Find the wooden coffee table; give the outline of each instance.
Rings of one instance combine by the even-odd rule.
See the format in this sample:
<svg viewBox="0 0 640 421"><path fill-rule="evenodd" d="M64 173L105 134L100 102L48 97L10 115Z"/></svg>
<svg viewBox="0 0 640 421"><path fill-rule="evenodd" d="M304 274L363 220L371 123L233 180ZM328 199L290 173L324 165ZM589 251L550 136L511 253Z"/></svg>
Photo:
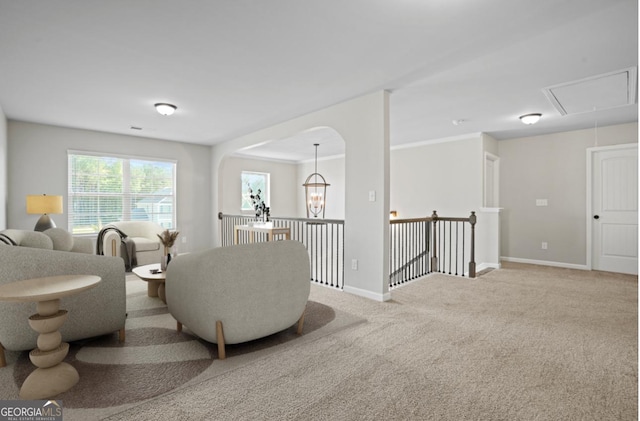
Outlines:
<svg viewBox="0 0 640 421"><path fill-rule="evenodd" d="M158 297L166 304L165 286L166 272L160 271L160 263L155 264L150 264L136 267L131 271L142 280L148 283L147 295L150 297Z"/></svg>
<svg viewBox="0 0 640 421"><path fill-rule="evenodd" d="M0 285L0 300L6 301L29 302L36 302L37 313L29 317L29 323L32 329L39 333L37 340L37 347L28 354L33 364L38 367L25 380L20 390L19 398L31 400L50 398L68 390L79 381L79 375L76 369L68 363L62 362L69 350L69 344L61 341L60 329L67 317L68 312L59 308L61 298L75 294L94 287L102 280L99 276L87 275L64 275L22 280Z"/></svg>

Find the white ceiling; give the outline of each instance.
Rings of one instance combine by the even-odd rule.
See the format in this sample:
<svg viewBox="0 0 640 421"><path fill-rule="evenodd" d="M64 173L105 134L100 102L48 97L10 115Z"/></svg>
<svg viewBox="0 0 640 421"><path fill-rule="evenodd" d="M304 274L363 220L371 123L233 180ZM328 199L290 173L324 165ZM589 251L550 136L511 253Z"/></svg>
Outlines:
<svg viewBox="0 0 640 421"><path fill-rule="evenodd" d="M202 144L215 144L362 95L383 89L390 90L391 146L484 132L501 139L637 121L638 103L562 116L544 93L543 89L638 66L638 2L634 0L540 0L533 2L514 0L196 0L185 2L170 0L0 0L0 106L10 119ZM318 156L335 155L337 144L330 131L311 132L303 136L305 143L296 144L294 139L254 148L252 152L278 159L303 160L313 158L313 143L321 143ZM159 116L152 107L157 101L177 104L178 111L171 117ZM523 126L517 116L534 112L543 113L542 121L533 126Z"/></svg>

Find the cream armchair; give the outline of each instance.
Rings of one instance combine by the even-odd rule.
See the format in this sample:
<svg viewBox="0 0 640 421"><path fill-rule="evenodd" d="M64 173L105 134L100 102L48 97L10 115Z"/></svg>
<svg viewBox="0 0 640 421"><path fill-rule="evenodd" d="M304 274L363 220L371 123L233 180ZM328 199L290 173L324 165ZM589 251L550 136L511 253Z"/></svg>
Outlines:
<svg viewBox="0 0 640 421"><path fill-rule="evenodd" d="M308 252L302 243L289 240L237 245L226 247L220 247L177 256L167 267L166 282L166 295L168 310L176 320L179 331L184 326L201 338L218 345L219 358L225 359L225 344L236 344L264 337L286 329L297 323L297 332L302 333L304 313L310 291L310 266Z"/></svg>
<svg viewBox="0 0 640 421"><path fill-rule="evenodd" d="M138 265L143 265L155 263L160 263L164 250L159 238L158 237L165 229L157 223L149 221L122 221L115 222L106 227L102 236L102 251L105 256L115 256L122 257L121 245L122 239L118 230L127 236L135 244L135 258ZM115 227L117 230L108 230L108 227Z"/></svg>

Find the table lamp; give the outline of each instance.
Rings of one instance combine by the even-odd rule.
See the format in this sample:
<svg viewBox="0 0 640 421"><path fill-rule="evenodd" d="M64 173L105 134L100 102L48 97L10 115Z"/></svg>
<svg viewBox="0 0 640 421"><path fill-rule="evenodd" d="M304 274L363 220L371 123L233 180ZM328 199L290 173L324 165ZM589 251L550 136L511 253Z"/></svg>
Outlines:
<svg viewBox="0 0 640 421"><path fill-rule="evenodd" d="M49 214L63 214L63 201L62 196L57 195L49 196L44 194L42 195L28 195L26 201L26 209L28 214L39 214L43 215L39 219L34 229L36 231L44 231L50 228L56 227L55 223L49 216Z"/></svg>

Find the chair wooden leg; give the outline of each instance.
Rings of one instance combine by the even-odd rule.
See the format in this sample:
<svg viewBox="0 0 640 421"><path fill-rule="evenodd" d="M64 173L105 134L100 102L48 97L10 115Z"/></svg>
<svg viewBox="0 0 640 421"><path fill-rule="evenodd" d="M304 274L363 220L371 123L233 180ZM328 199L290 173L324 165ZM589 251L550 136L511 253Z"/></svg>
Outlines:
<svg viewBox="0 0 640 421"><path fill-rule="evenodd" d="M297 334L300 335L302 335L303 328L305 315L305 312L303 312L298 322L297 330Z"/></svg>
<svg viewBox="0 0 640 421"><path fill-rule="evenodd" d="M4 367L7 365L4 351L4 348L0 342L0 367Z"/></svg>
<svg viewBox="0 0 640 421"><path fill-rule="evenodd" d="M123 327L118 331L119 341L120 342L125 342L125 328Z"/></svg>
<svg viewBox="0 0 640 421"><path fill-rule="evenodd" d="M218 349L219 359L225 359L226 355L224 337L222 322L220 321L216 321L216 333L217 343Z"/></svg>
<svg viewBox="0 0 640 421"><path fill-rule="evenodd" d="M182 332L182 330L183 326L181 322L177 321L176 324L176 329L178 333Z"/></svg>

